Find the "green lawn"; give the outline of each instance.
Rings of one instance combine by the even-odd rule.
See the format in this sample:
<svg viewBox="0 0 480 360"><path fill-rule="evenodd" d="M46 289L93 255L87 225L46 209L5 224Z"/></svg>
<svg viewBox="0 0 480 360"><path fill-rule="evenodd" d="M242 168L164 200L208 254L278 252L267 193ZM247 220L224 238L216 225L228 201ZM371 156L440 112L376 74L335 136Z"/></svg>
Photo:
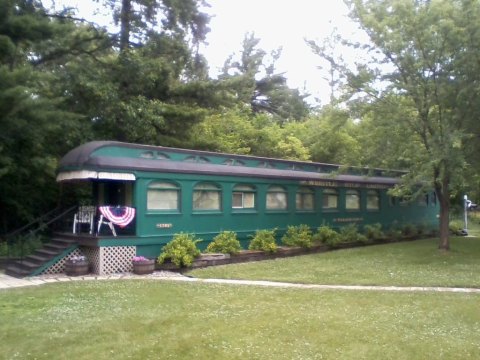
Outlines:
<svg viewBox="0 0 480 360"><path fill-rule="evenodd" d="M480 295L464 293L357 291L279 288L198 283L185 283L156 280L118 280L114 281L80 281L49 284L37 287L0 290L0 359L273 359L476 359L480 358ZM191 272L194 276L241 278L327 284L426 285L479 287L480 240L476 238L452 238L452 252L446 254L437 251L437 239L366 247L292 258L196 270Z"/></svg>
<svg viewBox="0 0 480 360"><path fill-rule="evenodd" d="M267 261L228 265L194 270L189 273L195 277L210 278L247 279L280 281L300 283L327 284L421 286L480 287L480 239L471 237L453 237L451 241L451 250L447 253L437 250L438 239L432 239L362 247Z"/></svg>
<svg viewBox="0 0 480 360"><path fill-rule="evenodd" d="M59 283L37 287L0 291L0 358L7 359L404 359L451 359L480 358L480 325L479 296L470 294L426 293L401 293L270 288L191 283L174 283L150 280L118 280Z"/></svg>

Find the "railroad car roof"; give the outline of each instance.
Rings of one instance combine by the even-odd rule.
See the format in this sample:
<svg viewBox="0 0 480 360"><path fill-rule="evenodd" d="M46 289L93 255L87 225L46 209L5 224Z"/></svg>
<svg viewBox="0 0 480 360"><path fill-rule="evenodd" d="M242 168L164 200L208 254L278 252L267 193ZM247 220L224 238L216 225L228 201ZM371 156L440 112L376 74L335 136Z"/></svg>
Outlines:
<svg viewBox="0 0 480 360"><path fill-rule="evenodd" d="M366 175L350 174L343 174L341 165L275 159L243 155L238 155L194 150L182 149L108 141L94 141L82 145L68 152L60 161L58 181L71 179L75 177L60 176L64 173L81 170L94 171L127 172L145 171L150 172L183 173L195 173L207 175L217 175L285 179L292 179L308 181L333 181L393 185L399 181L398 177L405 173L394 171L397 177L387 176L368 176L372 169L352 168L357 172L363 171ZM221 162L233 159L241 162L242 166L227 165ZM185 161L186 157L190 158L201 157L206 162L195 162ZM259 163L275 166L283 168L258 167ZM183 156L183 160L173 158L179 154ZM374 173L386 172L379 169L373 169ZM162 158L157 158L155 154L162 154ZM153 154L148 159L145 154ZM211 160L215 161L215 163L208 162Z"/></svg>

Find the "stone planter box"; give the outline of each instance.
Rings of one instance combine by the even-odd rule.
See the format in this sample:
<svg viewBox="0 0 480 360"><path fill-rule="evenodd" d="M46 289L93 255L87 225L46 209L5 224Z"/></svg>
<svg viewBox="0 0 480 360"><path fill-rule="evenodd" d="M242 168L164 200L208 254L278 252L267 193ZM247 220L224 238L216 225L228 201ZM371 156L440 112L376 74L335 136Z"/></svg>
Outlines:
<svg viewBox="0 0 480 360"><path fill-rule="evenodd" d="M142 275L149 274L153 273L155 269L155 264L156 260L154 259L147 259L149 260L142 261L138 261L132 262L133 266L133 273L138 275Z"/></svg>
<svg viewBox="0 0 480 360"><path fill-rule="evenodd" d="M69 259L68 258L65 262L65 271L66 275L71 276L78 276L87 275L89 272L89 264L87 260L76 260L76 261Z"/></svg>

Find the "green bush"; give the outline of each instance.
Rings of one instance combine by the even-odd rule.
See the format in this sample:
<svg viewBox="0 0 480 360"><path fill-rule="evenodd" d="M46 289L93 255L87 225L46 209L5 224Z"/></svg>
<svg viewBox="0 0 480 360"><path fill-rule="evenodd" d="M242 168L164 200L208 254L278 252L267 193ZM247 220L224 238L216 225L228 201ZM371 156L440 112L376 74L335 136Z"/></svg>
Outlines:
<svg viewBox="0 0 480 360"><path fill-rule="evenodd" d="M402 232L397 221L394 221L389 227L387 231L386 229L386 234L387 238L395 240L399 240L402 236Z"/></svg>
<svg viewBox="0 0 480 360"><path fill-rule="evenodd" d="M457 235L461 235L464 228L464 222L460 220L453 220L449 222L449 229L452 234Z"/></svg>
<svg viewBox="0 0 480 360"><path fill-rule="evenodd" d="M306 224L302 224L297 226L288 226L287 232L282 238L282 244L289 246L297 246L305 248L311 248L313 244L312 232L310 228Z"/></svg>
<svg viewBox="0 0 480 360"><path fill-rule="evenodd" d="M313 240L316 242L320 242L324 244L330 245L330 246L338 244L339 240L340 240L338 232L331 228L331 227L327 225L323 225L318 228L316 233L313 236Z"/></svg>
<svg viewBox="0 0 480 360"><path fill-rule="evenodd" d="M415 230L415 225L411 224L404 224L401 230L403 236L405 237L409 237L415 235L416 231Z"/></svg>
<svg viewBox="0 0 480 360"><path fill-rule="evenodd" d="M367 242L367 237L359 232L356 224L350 224L341 228L339 233L340 241L341 243L358 242Z"/></svg>
<svg viewBox="0 0 480 360"><path fill-rule="evenodd" d="M2 256L3 257L8 255L8 250L7 243L6 241L2 241L1 243L0 241L0 256Z"/></svg>
<svg viewBox="0 0 480 360"><path fill-rule="evenodd" d="M11 243L4 241L0 243L0 256L8 256L17 257L30 255L43 246L42 236L38 235L26 235L15 238Z"/></svg>
<svg viewBox="0 0 480 360"><path fill-rule="evenodd" d="M235 254L239 253L241 249L241 245L237 237L235 232L231 231L223 231L214 237L213 241L207 246L206 252L214 253Z"/></svg>
<svg viewBox="0 0 480 360"><path fill-rule="evenodd" d="M382 230L382 226L379 222L374 224L369 224L364 226L364 233L368 240L376 240L384 238L385 236Z"/></svg>
<svg viewBox="0 0 480 360"><path fill-rule="evenodd" d="M195 238L194 234L178 233L180 234L175 234L173 240L171 241L163 247L162 253L157 260L159 264L164 263L168 258L173 263L179 267L188 267L192 265L195 258L200 255L200 251L197 247L197 243L201 240Z"/></svg>
<svg viewBox="0 0 480 360"><path fill-rule="evenodd" d="M275 229L271 230L257 230L251 241L249 245L249 250L259 250L272 253L276 252L277 246L275 240Z"/></svg>

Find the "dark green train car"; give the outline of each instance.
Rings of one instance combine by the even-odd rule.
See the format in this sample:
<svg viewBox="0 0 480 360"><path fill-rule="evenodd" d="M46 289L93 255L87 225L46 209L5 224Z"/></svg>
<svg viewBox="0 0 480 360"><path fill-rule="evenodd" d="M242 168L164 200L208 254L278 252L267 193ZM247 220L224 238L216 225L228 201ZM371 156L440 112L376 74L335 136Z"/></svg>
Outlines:
<svg viewBox="0 0 480 360"><path fill-rule="evenodd" d="M221 230L231 230L236 232L245 245L249 237L255 230L277 228L279 236L291 225L308 224L313 230L324 223L336 228L355 222L360 228L366 224L380 223L385 230L395 224L420 224L429 228L437 227L438 208L435 195L431 193L409 202L389 196L386 192L397 183L402 172L356 168L344 169L338 165L284 160L115 142L98 141L87 143L72 150L60 161L57 181L77 187L81 182L91 184L90 209L94 209L89 218L77 212L73 230L80 236L82 231L92 238L84 243L98 247L129 247L131 254L157 257L163 245L170 241L175 233L193 233L204 241L202 248ZM118 209L120 218L125 208L135 210L134 219L125 225L113 218L109 220L98 211L101 207L109 207L112 212Z"/></svg>

